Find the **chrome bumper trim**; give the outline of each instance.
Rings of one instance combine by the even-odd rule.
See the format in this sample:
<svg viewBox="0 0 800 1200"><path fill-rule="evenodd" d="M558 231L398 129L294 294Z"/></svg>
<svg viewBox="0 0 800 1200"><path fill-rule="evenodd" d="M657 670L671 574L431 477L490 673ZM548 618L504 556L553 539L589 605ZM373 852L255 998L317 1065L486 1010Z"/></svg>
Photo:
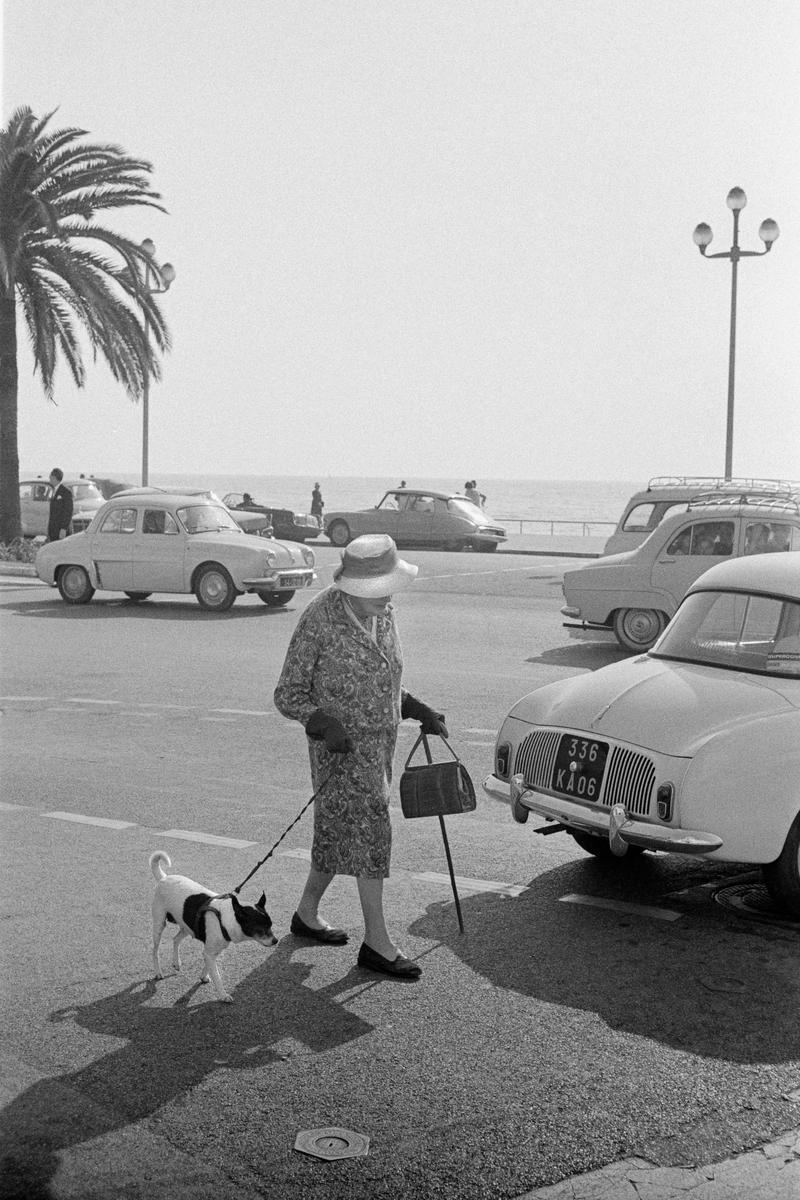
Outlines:
<svg viewBox="0 0 800 1200"><path fill-rule="evenodd" d="M286 570L277 570L269 576L252 579L243 579L242 583L244 587L259 588L269 588L273 590L287 590L291 587L297 588L310 585L317 577L314 571ZM291 579L291 584L278 586L278 579Z"/></svg>
<svg viewBox="0 0 800 1200"><path fill-rule="evenodd" d="M525 787L521 776L515 776L508 790L508 799L513 808L523 808L572 828L607 838L611 844L621 842L646 849L687 854L708 854L719 849L723 843L718 836L702 831L676 829L666 826L658 826L625 815L621 804L609 809L588 808L567 799L543 794Z"/></svg>

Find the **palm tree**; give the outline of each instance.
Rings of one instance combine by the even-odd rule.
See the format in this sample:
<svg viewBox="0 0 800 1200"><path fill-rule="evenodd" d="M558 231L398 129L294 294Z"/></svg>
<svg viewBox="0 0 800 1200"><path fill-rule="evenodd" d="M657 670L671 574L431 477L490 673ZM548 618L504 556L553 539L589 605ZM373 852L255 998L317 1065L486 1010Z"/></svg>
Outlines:
<svg viewBox="0 0 800 1200"><path fill-rule="evenodd" d="M170 348L169 333L156 301L144 284L147 268L161 284L160 269L135 242L95 222L97 212L139 204L165 211L148 178L153 168L148 162L130 157L118 146L83 143L88 131L72 128L47 131L53 112L39 119L27 106L16 110L0 133L0 543L20 535L18 434L17 429L18 381L16 310L19 301L45 394L51 399L59 350L78 388L85 382L82 346L88 342L95 362L100 354L134 401L141 397L145 381L160 376L158 353Z"/></svg>

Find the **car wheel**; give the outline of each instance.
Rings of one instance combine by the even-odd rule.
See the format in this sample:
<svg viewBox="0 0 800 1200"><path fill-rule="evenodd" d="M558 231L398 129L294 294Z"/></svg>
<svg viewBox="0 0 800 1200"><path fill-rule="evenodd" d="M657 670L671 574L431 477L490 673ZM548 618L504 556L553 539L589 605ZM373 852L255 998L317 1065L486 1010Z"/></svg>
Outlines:
<svg viewBox="0 0 800 1200"><path fill-rule="evenodd" d="M288 604L295 594L295 590L276 592L258 591L258 595L265 604L270 607L279 607Z"/></svg>
<svg viewBox="0 0 800 1200"><path fill-rule="evenodd" d="M771 897L794 916L800 918L800 814L798 814L789 830L783 850L776 861L763 867L764 880Z"/></svg>
<svg viewBox="0 0 800 1200"><path fill-rule="evenodd" d="M492 542L482 542L474 544L474 548L479 552L484 553L491 553L496 552L498 543Z"/></svg>
<svg viewBox="0 0 800 1200"><path fill-rule="evenodd" d="M66 603L75 605L88 603L94 595L95 590L91 583L88 573L81 565L66 565L60 569L57 580L58 588L62 598Z"/></svg>
<svg viewBox="0 0 800 1200"><path fill-rule="evenodd" d="M466 543L462 540L458 539L444 541L443 547L445 551L458 552L463 551Z"/></svg>
<svg viewBox="0 0 800 1200"><path fill-rule="evenodd" d="M618 641L624 648L636 652L647 650L653 645L667 624L667 619L665 614L656 610L640 608L616 609L613 622L613 631Z"/></svg>
<svg viewBox="0 0 800 1200"><path fill-rule="evenodd" d="M194 592L199 604L206 610L217 612L227 611L232 605L236 597L236 590L228 572L219 564L211 563L204 566L200 569L195 579Z"/></svg>
<svg viewBox="0 0 800 1200"><path fill-rule="evenodd" d="M349 527L345 521L337 521L333 522L328 531L328 535L329 539L334 546L340 547L344 547L352 540L352 536Z"/></svg>
<svg viewBox="0 0 800 1200"><path fill-rule="evenodd" d="M153 593L147 592L140 592L126 591L126 595L134 604L145 600Z"/></svg>
<svg viewBox="0 0 800 1200"><path fill-rule="evenodd" d="M613 854L608 839L601 836L576 831L568 830L570 835L582 849L601 859L610 859L615 858L620 861L641 855L644 851L642 847L629 846L626 854L621 858Z"/></svg>

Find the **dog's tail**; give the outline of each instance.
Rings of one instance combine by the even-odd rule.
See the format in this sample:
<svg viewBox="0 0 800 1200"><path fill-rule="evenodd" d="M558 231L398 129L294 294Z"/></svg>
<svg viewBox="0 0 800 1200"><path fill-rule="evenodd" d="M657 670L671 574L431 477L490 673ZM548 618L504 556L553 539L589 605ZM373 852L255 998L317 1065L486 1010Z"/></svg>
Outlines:
<svg viewBox="0 0 800 1200"><path fill-rule="evenodd" d="M149 864L156 880L159 881L165 878L166 874L161 865L163 862L167 869L171 868L171 861L168 855L163 851L159 850L150 855Z"/></svg>

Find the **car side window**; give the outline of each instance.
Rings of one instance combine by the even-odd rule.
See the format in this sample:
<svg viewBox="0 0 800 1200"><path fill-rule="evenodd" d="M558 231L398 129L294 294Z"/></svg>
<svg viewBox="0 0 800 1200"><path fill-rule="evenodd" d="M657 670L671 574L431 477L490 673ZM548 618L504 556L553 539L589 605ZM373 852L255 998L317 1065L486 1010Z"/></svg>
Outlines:
<svg viewBox="0 0 800 1200"><path fill-rule="evenodd" d="M100 529L101 533L129 534L135 532L137 510L133 508L117 508L110 511L104 519Z"/></svg>
<svg viewBox="0 0 800 1200"><path fill-rule="evenodd" d="M169 535L178 533L177 523L170 513L163 510L145 510L143 517L142 530L143 534L161 534Z"/></svg>
<svg viewBox="0 0 800 1200"><path fill-rule="evenodd" d="M792 526L787 523L764 521L747 523L745 531L745 542L744 555L751 555L763 553L787 551L792 548Z"/></svg>
<svg viewBox="0 0 800 1200"><path fill-rule="evenodd" d="M49 484L38 484L38 483L33 486L33 499L39 501L48 501L50 497L51 489Z"/></svg>
<svg viewBox="0 0 800 1200"><path fill-rule="evenodd" d="M430 496L418 496L413 498L412 503L408 506L414 513L429 514L434 511L434 498Z"/></svg>
<svg viewBox="0 0 800 1200"><path fill-rule="evenodd" d="M406 498L398 498L398 496L393 493L389 493L384 498L378 507L382 510L397 511L400 506L398 500Z"/></svg>
<svg viewBox="0 0 800 1200"><path fill-rule="evenodd" d="M23 500L33 499L33 485L29 484L21 484L19 489L20 499Z"/></svg>
<svg viewBox="0 0 800 1200"><path fill-rule="evenodd" d="M651 527L650 523L656 508L655 503L641 503L632 508L625 519L622 528L626 532L643 532L648 531Z"/></svg>
<svg viewBox="0 0 800 1200"><path fill-rule="evenodd" d="M734 524L729 521L706 521L695 523L680 531L668 546L666 553L671 556L689 555L694 556L730 556L733 548Z"/></svg>

